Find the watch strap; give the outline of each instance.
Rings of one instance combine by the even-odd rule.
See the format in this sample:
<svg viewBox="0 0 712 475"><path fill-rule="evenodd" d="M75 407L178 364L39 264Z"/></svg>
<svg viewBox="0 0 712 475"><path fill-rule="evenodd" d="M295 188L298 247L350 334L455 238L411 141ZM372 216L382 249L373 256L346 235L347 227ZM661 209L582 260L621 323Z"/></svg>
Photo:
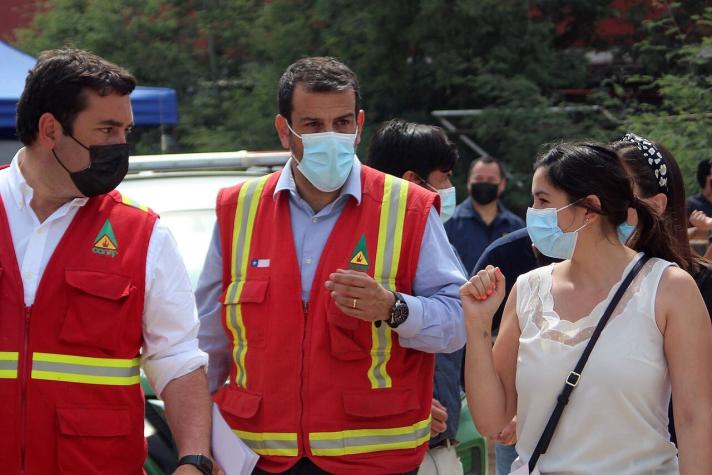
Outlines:
<svg viewBox="0 0 712 475"><path fill-rule="evenodd" d="M178 462L178 466L185 465L192 465L196 467L203 475L211 475L212 473L213 465L212 460L208 457L204 455L200 454L189 454L191 455L186 455L180 458Z"/></svg>

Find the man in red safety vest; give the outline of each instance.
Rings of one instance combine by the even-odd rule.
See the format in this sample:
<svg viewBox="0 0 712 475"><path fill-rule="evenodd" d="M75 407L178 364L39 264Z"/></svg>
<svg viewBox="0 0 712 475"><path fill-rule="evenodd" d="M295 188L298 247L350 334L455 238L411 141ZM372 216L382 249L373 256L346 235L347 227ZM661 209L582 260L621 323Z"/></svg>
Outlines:
<svg viewBox="0 0 712 475"><path fill-rule="evenodd" d="M355 152L364 123L358 83L352 71L334 58L305 58L289 66L279 83L279 113L274 121L281 143L293 155L282 171L220 191L217 203L217 225L196 294L201 318L200 347L210 354L209 382L223 416L237 435L261 457L255 473L415 474L425 452L430 435L433 366L433 352L452 352L463 346L464 329L457 287L465 282L438 217L438 195L360 164Z"/></svg>
<svg viewBox="0 0 712 475"><path fill-rule="evenodd" d="M170 234L153 212L113 190L129 169L126 136L134 122L129 95L137 82L127 71L86 51L67 49L44 52L29 74L17 108L17 134L23 145L7 168L0 170L0 420L0 465L5 475L85 474L141 474L146 454L144 435L144 402L139 372L142 365L156 392L162 397L182 462L175 475L208 474L214 471L210 460L210 400L205 375L206 356L197 346L198 320L187 274Z"/></svg>

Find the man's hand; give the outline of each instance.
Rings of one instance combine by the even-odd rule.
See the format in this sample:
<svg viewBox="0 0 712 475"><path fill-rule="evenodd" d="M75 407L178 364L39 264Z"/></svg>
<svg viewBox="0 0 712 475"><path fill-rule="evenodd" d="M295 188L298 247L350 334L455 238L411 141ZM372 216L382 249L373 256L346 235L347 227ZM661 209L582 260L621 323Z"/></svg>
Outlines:
<svg viewBox="0 0 712 475"><path fill-rule="evenodd" d="M347 315L366 321L389 320L391 309L395 303L395 296L384 288L366 273L350 270L339 269L334 273L330 274L329 279L324 285L331 291L331 295L339 309Z"/></svg>
<svg viewBox="0 0 712 475"><path fill-rule="evenodd" d="M690 222L695 228L707 231L712 230L712 217L706 216L704 212L699 210L696 210L691 213L690 218Z"/></svg>
<svg viewBox="0 0 712 475"><path fill-rule="evenodd" d="M447 409L437 400L434 398L432 398L431 413L432 421L430 431L430 437L432 438L443 432L448 428L446 422L448 418Z"/></svg>

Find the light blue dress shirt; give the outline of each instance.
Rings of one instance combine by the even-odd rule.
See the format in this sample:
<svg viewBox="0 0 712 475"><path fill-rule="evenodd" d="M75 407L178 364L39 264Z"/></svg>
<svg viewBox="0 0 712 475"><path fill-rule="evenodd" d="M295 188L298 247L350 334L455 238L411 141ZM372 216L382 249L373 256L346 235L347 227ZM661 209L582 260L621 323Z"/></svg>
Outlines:
<svg viewBox="0 0 712 475"><path fill-rule="evenodd" d="M413 295L402 295L409 308L409 318L394 330L398 335L400 344L404 347L431 353L450 353L463 347L466 339L462 308L459 296L459 287L467 280L450 245L436 210L431 209L422 239L420 255L413 284ZM302 301L308 301L312 285L324 286L323 282L313 283L315 273L322 251L331 232L346 203L352 198L359 205L361 201L361 164L355 156L351 172L337 199L316 213L298 193L291 169L291 160L286 164L276 186L274 197L281 193L289 193L289 205L293 236L301 277ZM216 223L204 267L199 278L196 294L200 323L199 341L201 349L209 353L210 361L208 374L211 392L217 390L227 378L231 357L231 344L221 324L222 263L220 236Z"/></svg>

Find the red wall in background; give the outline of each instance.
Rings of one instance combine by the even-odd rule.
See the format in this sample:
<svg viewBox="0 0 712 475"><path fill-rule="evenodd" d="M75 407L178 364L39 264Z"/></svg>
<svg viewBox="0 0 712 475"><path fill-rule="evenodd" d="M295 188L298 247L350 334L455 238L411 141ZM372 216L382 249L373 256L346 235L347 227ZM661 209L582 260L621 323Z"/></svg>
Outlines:
<svg viewBox="0 0 712 475"><path fill-rule="evenodd" d="M43 2L30 0L0 0L0 39L11 43L14 39L13 31L17 28L28 25L31 21L35 12L41 8Z"/></svg>

